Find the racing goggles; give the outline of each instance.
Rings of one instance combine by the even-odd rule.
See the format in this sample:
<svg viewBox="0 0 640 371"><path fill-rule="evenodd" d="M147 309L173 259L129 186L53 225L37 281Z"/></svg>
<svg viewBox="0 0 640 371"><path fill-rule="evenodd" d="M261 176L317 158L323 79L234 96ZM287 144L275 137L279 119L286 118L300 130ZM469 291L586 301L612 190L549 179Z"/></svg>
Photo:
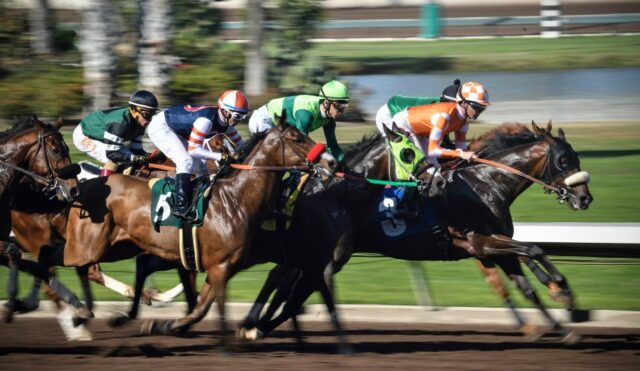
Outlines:
<svg viewBox="0 0 640 371"><path fill-rule="evenodd" d="M331 105L339 112L343 112L348 106L348 101L331 101Z"/></svg>
<svg viewBox="0 0 640 371"><path fill-rule="evenodd" d="M138 107L136 107L136 111L146 120L150 120L157 112L157 110L149 109Z"/></svg>
<svg viewBox="0 0 640 371"><path fill-rule="evenodd" d="M467 101L467 102L478 114L483 112L486 108L487 107L476 102L471 101Z"/></svg>
<svg viewBox="0 0 640 371"><path fill-rule="evenodd" d="M242 112L227 110L227 111L232 119L236 121L241 121L245 119L247 115L247 112Z"/></svg>

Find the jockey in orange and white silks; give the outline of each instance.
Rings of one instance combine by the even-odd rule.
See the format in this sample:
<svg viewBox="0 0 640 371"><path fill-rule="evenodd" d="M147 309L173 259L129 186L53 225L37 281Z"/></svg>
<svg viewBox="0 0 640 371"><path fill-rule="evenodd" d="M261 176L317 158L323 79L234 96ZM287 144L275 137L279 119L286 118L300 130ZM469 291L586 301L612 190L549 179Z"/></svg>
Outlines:
<svg viewBox="0 0 640 371"><path fill-rule="evenodd" d="M237 90L230 90L223 93L218 100L217 106L172 106L154 116L149 125L148 134L154 145L176 164L176 186L177 196L174 214L184 217L190 202L193 185L191 178L192 174L203 175L207 172L206 160L221 161L226 161L226 155L218 152L213 152L203 148L204 140L218 133L225 133L238 145L242 145L242 139L235 125L245 118L249 110L248 100L244 94Z"/></svg>
<svg viewBox="0 0 640 371"><path fill-rule="evenodd" d="M467 82L460 87L456 97L456 102L445 102L411 107L394 115L392 122L386 126L391 127L393 123L400 129L407 133L412 141L421 149L435 167L439 167L438 158L450 159L455 158L461 158L471 162L476 156L474 152L467 151L466 134L468 130L468 119L476 119L490 105L488 91L480 84L476 82ZM444 136L451 132L455 133L456 150L451 150L440 147Z"/></svg>

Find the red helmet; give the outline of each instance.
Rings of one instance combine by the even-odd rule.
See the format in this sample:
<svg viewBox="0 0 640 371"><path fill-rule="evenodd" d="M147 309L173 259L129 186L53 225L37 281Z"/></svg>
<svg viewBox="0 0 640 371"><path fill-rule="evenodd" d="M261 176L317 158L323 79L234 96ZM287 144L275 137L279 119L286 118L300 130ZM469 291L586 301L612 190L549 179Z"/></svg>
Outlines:
<svg viewBox="0 0 640 371"><path fill-rule="evenodd" d="M249 111L249 106L247 97L239 90L228 90L221 95L218 100L218 108L221 108L231 112L237 112L245 114Z"/></svg>

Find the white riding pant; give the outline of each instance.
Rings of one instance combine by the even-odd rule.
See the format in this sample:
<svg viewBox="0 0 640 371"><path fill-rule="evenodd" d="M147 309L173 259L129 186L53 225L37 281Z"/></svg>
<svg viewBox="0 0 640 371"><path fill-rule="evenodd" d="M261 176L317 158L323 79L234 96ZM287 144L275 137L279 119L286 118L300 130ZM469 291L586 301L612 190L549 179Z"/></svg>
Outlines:
<svg viewBox="0 0 640 371"><path fill-rule="evenodd" d="M107 163L109 160L106 154L107 144L97 140L88 137L83 133L81 125L77 125L72 134L74 144L77 149L103 164ZM129 148L122 146L118 151L132 155L133 155Z"/></svg>
<svg viewBox="0 0 640 371"><path fill-rule="evenodd" d="M392 116L390 111L386 103L377 111L375 121L376 119L376 125L380 133L384 136L383 124L384 125L390 123L392 120Z"/></svg>
<svg viewBox="0 0 640 371"><path fill-rule="evenodd" d="M207 173L206 161L199 159L192 158L187 151L187 140L179 137L166 123L164 112L154 115L148 127L148 134L150 139L155 146L159 150L175 163L176 167L176 173L186 173L190 174L203 175Z"/></svg>
<svg viewBox="0 0 640 371"><path fill-rule="evenodd" d="M248 126L249 132L252 135L256 133L270 130L274 125L274 124L265 104L258 109L253 112L249 120Z"/></svg>

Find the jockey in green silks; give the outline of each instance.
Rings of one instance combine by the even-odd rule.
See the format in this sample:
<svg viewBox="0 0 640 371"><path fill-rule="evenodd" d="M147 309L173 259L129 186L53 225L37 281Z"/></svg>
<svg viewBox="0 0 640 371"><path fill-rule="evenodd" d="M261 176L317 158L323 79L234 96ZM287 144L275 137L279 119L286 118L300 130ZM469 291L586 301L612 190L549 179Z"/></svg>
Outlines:
<svg viewBox="0 0 640 371"><path fill-rule="evenodd" d="M312 95L300 95L277 98L270 101L265 105L254 111L249 121L249 130L251 134L269 130L275 125L276 117L286 113L286 122L290 125L294 126L306 135L318 129L323 128L328 150L336 159L341 160L344 155L337 141L335 132L336 128L336 119L342 115L347 107L350 98L348 88L341 82L332 80L322 86L318 96Z"/></svg>

